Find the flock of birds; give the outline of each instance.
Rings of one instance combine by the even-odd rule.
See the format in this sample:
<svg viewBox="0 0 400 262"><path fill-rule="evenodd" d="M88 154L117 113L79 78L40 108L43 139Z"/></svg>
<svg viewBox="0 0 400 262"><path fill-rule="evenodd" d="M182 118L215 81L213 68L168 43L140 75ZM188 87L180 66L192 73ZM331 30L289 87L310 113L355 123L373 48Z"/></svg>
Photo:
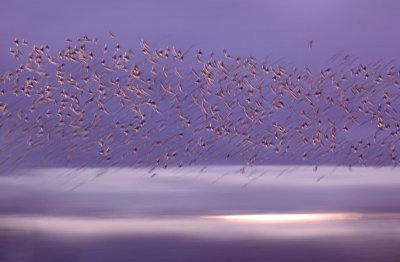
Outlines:
<svg viewBox="0 0 400 262"><path fill-rule="evenodd" d="M325 164L382 166L399 164L400 104L400 69L382 60L363 65L356 57L338 54L330 59L328 67L313 71L306 67L296 68L251 57L237 57L224 50L220 53L205 54L200 50L181 50L174 47L152 48L144 39L140 43L140 48L134 51L123 48L110 32L103 41L86 35L78 39L67 39L65 48L55 51L47 45L31 45L24 39L15 39L9 53L15 58L16 68L0 73L0 166L9 165L15 167L24 163L31 166L138 166L161 167L206 164L214 165L235 164L246 166L269 164L304 164L317 166Z"/></svg>

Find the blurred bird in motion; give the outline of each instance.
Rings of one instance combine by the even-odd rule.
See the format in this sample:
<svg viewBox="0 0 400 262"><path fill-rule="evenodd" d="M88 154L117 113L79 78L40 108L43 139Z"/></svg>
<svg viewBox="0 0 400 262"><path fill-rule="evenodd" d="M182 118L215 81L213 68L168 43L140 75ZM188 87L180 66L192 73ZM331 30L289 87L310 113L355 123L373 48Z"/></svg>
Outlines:
<svg viewBox="0 0 400 262"><path fill-rule="evenodd" d="M398 165L399 161L400 107L400 70L393 64L380 61L369 64L357 64L357 59L351 56L335 56L324 69L313 71L308 68L289 68L282 64L262 63L253 57L236 58L224 48L221 56L213 53L208 55L199 50L192 53L190 47L186 52L175 47L153 48L143 39L139 44L139 52L125 49L115 41L117 37L110 31L106 39L86 36L76 39L67 39L65 49L53 50L47 45L30 45L28 41L15 38L9 53L19 64L0 74L0 134L7 139L1 139L1 158L15 167L25 162L40 165L70 165L79 166L83 163L90 165L110 166L114 165L164 167L199 164L241 164L245 166L272 164L303 164L317 165L323 163L352 166L357 165ZM308 44L309 49L315 47L312 39ZM15 161L10 161L10 155L18 155Z"/></svg>

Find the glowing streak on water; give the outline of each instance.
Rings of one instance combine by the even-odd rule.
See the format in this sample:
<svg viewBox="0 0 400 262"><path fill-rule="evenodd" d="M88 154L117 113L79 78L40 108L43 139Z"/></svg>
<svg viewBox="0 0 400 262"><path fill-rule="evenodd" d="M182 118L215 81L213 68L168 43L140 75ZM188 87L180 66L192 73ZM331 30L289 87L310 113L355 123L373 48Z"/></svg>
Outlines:
<svg viewBox="0 0 400 262"><path fill-rule="evenodd" d="M249 223L291 223L314 222L332 221L345 220L352 220L361 218L362 216L361 214L353 213L306 213L302 214L248 214L234 215L212 216L207 218L214 219L219 219L229 221Z"/></svg>

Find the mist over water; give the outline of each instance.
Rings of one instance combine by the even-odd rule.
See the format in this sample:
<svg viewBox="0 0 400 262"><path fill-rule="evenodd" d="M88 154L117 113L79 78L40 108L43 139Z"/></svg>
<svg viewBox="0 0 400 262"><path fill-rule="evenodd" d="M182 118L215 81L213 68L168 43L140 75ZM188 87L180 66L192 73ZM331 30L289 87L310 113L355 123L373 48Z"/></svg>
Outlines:
<svg viewBox="0 0 400 262"><path fill-rule="evenodd" d="M397 169L356 167L350 170L346 167L320 167L316 173L313 166L256 166L241 170L241 166L197 166L184 168L157 169L105 168L19 170L0 179L0 233L1 237L0 253L5 261L37 261L41 260L76 261L89 261L130 260L151 261L155 260L172 261L188 259L192 261L223 260L239 261L244 258L253 261L263 261L267 258L277 258L281 261L303 261L318 259L329 261L391 261L400 255L397 247L400 243L400 180Z"/></svg>

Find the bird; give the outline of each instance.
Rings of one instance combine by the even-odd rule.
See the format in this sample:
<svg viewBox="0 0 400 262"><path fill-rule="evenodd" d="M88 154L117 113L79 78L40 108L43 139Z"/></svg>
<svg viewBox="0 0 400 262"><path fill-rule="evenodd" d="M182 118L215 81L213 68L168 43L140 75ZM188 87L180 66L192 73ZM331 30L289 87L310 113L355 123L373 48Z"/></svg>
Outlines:
<svg viewBox="0 0 400 262"><path fill-rule="evenodd" d="M378 61L368 64L359 63L356 57L341 53L317 70L308 67L291 69L280 62L273 63L251 56L238 57L224 49L220 53L188 48L150 46L145 39L140 40L138 52L124 47L110 31L105 39L85 35L76 39L70 38L60 50L52 50L47 44L37 45L15 38L9 53L20 62L18 66L9 65L6 71L0 73L0 134L21 136L14 144L39 154L42 147L47 152L57 152L57 144L67 145L57 154L66 156L64 164L85 161L75 155L83 154L96 163L109 166L122 164L136 166L145 165L169 168L174 165L180 167L202 163L234 163L247 167L257 164L270 164L279 159L288 163L311 164L317 173L320 163L335 161L345 166L360 165L398 165L400 125L398 121L400 70L391 62ZM362 139L355 139L360 131L364 134ZM310 50L314 45L314 39L308 42ZM46 162L52 157L46 153Z"/></svg>
<svg viewBox="0 0 400 262"><path fill-rule="evenodd" d="M311 49L314 47L314 40L310 40L308 43L308 48Z"/></svg>

